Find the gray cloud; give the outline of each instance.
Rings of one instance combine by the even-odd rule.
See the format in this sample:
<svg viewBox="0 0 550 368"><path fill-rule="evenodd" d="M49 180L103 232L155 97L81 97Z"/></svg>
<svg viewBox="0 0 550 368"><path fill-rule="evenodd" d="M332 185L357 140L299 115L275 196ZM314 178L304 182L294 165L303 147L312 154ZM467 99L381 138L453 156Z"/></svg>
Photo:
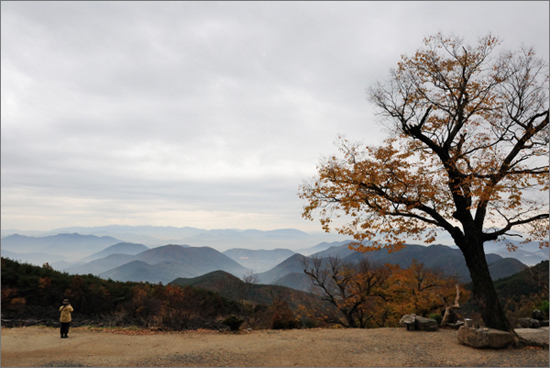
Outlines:
<svg viewBox="0 0 550 368"><path fill-rule="evenodd" d="M374 144L385 135L366 99L365 89L376 81L384 79L403 53L411 53L420 46L422 38L440 31L462 35L471 43L490 31L504 38L504 48L515 48L522 42L535 46L541 55L548 55L548 2L535 2L189 2L2 2L2 135L2 222L4 228L43 229L75 225L146 224L153 222L176 226L243 227L275 228L274 224L311 229L318 226L300 220L301 201L295 196L299 183L313 175L318 158L334 152L333 142L339 134Z"/></svg>

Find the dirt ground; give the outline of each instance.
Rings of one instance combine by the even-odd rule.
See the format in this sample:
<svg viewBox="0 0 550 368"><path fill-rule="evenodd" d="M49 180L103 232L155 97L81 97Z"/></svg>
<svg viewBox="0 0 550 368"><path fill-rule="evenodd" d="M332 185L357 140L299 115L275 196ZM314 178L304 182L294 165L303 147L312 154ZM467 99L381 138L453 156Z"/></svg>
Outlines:
<svg viewBox="0 0 550 368"><path fill-rule="evenodd" d="M243 332L236 334L225 332L201 331L174 333L109 330L94 330L82 327L72 328L67 339L61 339L57 329L45 327L25 327L21 328L1 328L1 366L14 367L18 366L33 367L80 366L109 367L152 366L156 367L167 366L251 366L255 367L282 366L339 366L385 367L424 366L490 366L549 367L549 349L533 348L495 350L478 350L457 344L457 330L442 330L435 332L407 331L402 328L389 328L364 330L352 329L270 330Z"/></svg>

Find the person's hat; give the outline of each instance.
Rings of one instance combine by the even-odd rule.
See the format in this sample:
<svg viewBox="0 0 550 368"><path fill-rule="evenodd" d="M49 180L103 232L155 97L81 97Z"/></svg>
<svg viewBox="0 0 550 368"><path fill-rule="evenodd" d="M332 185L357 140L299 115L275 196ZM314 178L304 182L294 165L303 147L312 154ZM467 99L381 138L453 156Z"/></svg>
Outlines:
<svg viewBox="0 0 550 368"><path fill-rule="evenodd" d="M69 300L68 299L64 299L63 302L63 304L69 304Z"/></svg>

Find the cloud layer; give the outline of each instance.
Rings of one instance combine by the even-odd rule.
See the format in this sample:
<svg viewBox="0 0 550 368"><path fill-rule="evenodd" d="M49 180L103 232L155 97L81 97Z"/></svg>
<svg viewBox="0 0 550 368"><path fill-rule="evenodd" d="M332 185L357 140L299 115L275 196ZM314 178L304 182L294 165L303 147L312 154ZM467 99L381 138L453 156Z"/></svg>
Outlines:
<svg viewBox="0 0 550 368"><path fill-rule="evenodd" d="M489 32L504 38L504 48L516 48L521 42L535 46L541 55L548 55L548 2L333 2L2 2L2 116L1 137L2 191L2 228L47 230L53 227L119 224L249 228L270 229L289 226L311 231L319 226L300 219L302 202L296 196L299 184L313 175L320 156L334 153L333 143L339 134L374 144L386 135L366 100L366 87L385 78L403 53L411 53L420 46L423 37L440 32L462 34L470 44Z"/></svg>

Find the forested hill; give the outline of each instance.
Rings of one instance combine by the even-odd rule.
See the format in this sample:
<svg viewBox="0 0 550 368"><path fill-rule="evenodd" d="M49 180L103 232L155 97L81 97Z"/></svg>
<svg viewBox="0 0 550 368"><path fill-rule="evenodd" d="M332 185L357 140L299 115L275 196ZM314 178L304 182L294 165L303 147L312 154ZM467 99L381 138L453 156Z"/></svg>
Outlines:
<svg viewBox="0 0 550 368"><path fill-rule="evenodd" d="M543 261L536 265L508 277L497 280L494 284L498 294L504 300L512 298L519 300L530 295L544 293L546 286L546 291L548 291L549 277L549 261Z"/></svg>
<svg viewBox="0 0 550 368"><path fill-rule="evenodd" d="M238 312L238 305L215 292L191 287L131 282L120 282L105 280L93 275L71 275L56 271L47 266L41 267L1 258L2 319L49 319L58 321L59 316L58 309L62 300L68 298L75 310L74 315L75 320L91 319L102 324L149 326L156 326L169 329L183 329L191 327L211 327L216 325L215 321Z"/></svg>
<svg viewBox="0 0 550 368"><path fill-rule="evenodd" d="M265 285L253 285L249 296L241 293L251 285L223 271L217 271L193 280L180 279L178 283L168 285L139 282L123 282L108 280L92 275L71 275L54 270L47 264L41 267L1 258L2 318L2 326L8 321L32 319L46 321L50 325L58 321L59 315L58 309L62 300L68 298L75 310L73 318L75 324L87 319L93 324L115 326L125 326L130 325L175 330L203 328L218 329L227 327L222 323L226 318L238 316L247 319L248 326L256 328L269 328L275 325L296 327L298 322L295 316L299 301L317 301L312 295L281 286ZM254 301L244 300L250 296ZM213 287L204 287L210 283Z"/></svg>
<svg viewBox="0 0 550 368"><path fill-rule="evenodd" d="M288 287L277 285L258 284L254 283L248 283L224 271L216 271L194 278L178 278L171 283L182 287L187 285L216 292L232 300L246 300L255 304L272 304L278 299L284 299L293 310L297 310L300 304L323 303L315 296L309 293Z"/></svg>

